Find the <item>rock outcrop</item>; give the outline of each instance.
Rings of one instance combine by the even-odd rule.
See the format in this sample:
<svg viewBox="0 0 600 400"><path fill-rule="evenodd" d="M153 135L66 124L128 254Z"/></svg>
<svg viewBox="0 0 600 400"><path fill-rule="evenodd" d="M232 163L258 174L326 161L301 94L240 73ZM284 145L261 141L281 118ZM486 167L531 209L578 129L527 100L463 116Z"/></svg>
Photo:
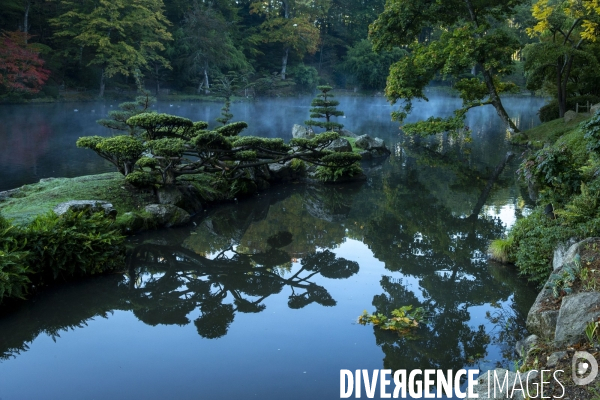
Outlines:
<svg viewBox="0 0 600 400"><path fill-rule="evenodd" d="M565 296L562 301L556 325L554 341L557 346L569 346L577 343L585 338L584 332L588 323L595 321L600 317L600 293L596 292L581 292L571 295Z"/></svg>
<svg viewBox="0 0 600 400"><path fill-rule="evenodd" d="M336 152L350 152L352 151L352 147L350 143L346 138L340 137L332 142L329 146L326 147L326 149Z"/></svg>
<svg viewBox="0 0 600 400"><path fill-rule="evenodd" d="M86 211L91 213L102 212L107 216L114 218L117 216L117 211L112 204L106 201L90 200L74 200L58 204L54 209L54 213L60 216L64 214L69 211L77 212Z"/></svg>
<svg viewBox="0 0 600 400"><path fill-rule="evenodd" d="M303 138L310 139L315 137L315 134L313 130L304 126L296 124L295 124L292 129L292 137L295 138Z"/></svg>
<svg viewBox="0 0 600 400"><path fill-rule="evenodd" d="M191 218L190 214L184 210L176 206L168 204L151 204L146 206L144 210L151 215L154 222L160 227L173 227L186 224Z"/></svg>
<svg viewBox="0 0 600 400"><path fill-rule="evenodd" d="M584 334L587 324L600 318L600 293L596 291L579 292L564 296L559 308L555 307L556 301L552 290L553 282L561 280L565 268L575 262L576 258L587 243L599 240L598 238L589 238L573 244L565 252L566 244L557 246L553 263L553 271L537 297L527 316L526 326L529 331L545 340L553 340L556 347L573 345L585 338Z"/></svg>
<svg viewBox="0 0 600 400"><path fill-rule="evenodd" d="M373 138L368 135L363 135L356 138L355 145L358 148L364 150L360 153L364 160L368 160L370 159L389 156L391 152L386 146L384 141L379 138Z"/></svg>

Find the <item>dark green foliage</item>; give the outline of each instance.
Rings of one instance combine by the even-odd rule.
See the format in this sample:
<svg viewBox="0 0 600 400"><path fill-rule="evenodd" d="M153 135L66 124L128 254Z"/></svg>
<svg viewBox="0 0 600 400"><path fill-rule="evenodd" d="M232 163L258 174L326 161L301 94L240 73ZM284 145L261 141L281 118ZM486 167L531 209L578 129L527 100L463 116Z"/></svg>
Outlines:
<svg viewBox="0 0 600 400"><path fill-rule="evenodd" d="M311 66L307 66L303 64L299 64L290 70L297 88L301 92L312 92L316 88L318 81L318 72L315 68Z"/></svg>
<svg viewBox="0 0 600 400"><path fill-rule="evenodd" d="M557 100L553 100L539 109L539 117L541 122L548 122L559 118L559 106ZM566 109L575 111L577 102L581 106L579 107L587 105L588 101L591 104L595 104L600 102L600 97L593 95L585 95L583 96L573 97L566 99ZM586 109L581 109L582 112Z"/></svg>
<svg viewBox="0 0 600 400"><path fill-rule="evenodd" d="M558 147L546 147L534 153L525 159L518 171L519 175L526 181L537 185L542 189L547 189L559 196L563 197L567 197L578 191L581 184L581 176L578 170L571 150L565 146Z"/></svg>
<svg viewBox="0 0 600 400"><path fill-rule="evenodd" d="M291 149L284 143L283 139L276 138L274 139L268 138L264 138L249 136L239 137L232 141L232 145L237 148L247 148L254 147L260 149L269 150L287 153Z"/></svg>
<svg viewBox="0 0 600 400"><path fill-rule="evenodd" d="M238 193L253 193L257 188L256 178L250 171L255 168L261 168L270 163L283 163L293 160L303 163L313 163L324 168L321 174L324 180L335 180L342 176L350 176L360 173L360 168L356 162L358 156L352 153L333 153L325 148L340 135L330 130L312 139L294 139L291 146L279 138L265 138L250 136L237 136L248 127L246 122L236 122L224 125L214 130L207 130L207 124L201 121L194 123L187 119L164 114L142 113L128 119L128 124L141 130L140 135L130 136L123 135L105 139L97 136L80 138L77 143L79 147L89 148L118 167L120 172L126 176L129 183L138 187L149 187L157 184L174 185L180 176L196 177L205 174L209 176L211 187L231 195ZM218 181L224 181L224 185L214 184Z"/></svg>
<svg viewBox="0 0 600 400"><path fill-rule="evenodd" d="M134 171L126 176L126 181L132 185L139 188L150 187L157 183L155 175L145 171Z"/></svg>
<svg viewBox="0 0 600 400"><path fill-rule="evenodd" d="M109 118L96 121L97 123L110 129L121 131L126 131L132 136L140 133L138 129L137 132L134 126L128 125L126 121L133 116L146 112L151 105L155 103L156 99L147 95L137 97L134 102L125 102L118 105L121 110L108 111Z"/></svg>
<svg viewBox="0 0 600 400"><path fill-rule="evenodd" d="M136 164L138 167L143 168L155 169L158 165L158 161L156 159L148 157L143 157L137 161Z"/></svg>
<svg viewBox="0 0 600 400"><path fill-rule="evenodd" d="M12 226L0 215L0 304L4 298L23 298L27 292L31 281L28 279L29 268L26 261L29 253L23 250L25 243L17 241L13 236L12 233L16 228Z"/></svg>
<svg viewBox="0 0 600 400"><path fill-rule="evenodd" d="M76 143L77 147L86 148L93 150L100 156L115 165L120 173L126 176L133 171L134 165L142 156L145 149L143 143L134 137L127 135L121 135L108 138L103 138L98 136L84 137L80 137Z"/></svg>
<svg viewBox="0 0 600 400"><path fill-rule="evenodd" d="M378 52L373 51L373 46L371 40L364 39L359 42L349 49L341 68L346 73L351 74L358 85L365 89L381 89L385 88L387 77L389 73L390 66L406 55L406 51L396 47L389 51L385 50Z"/></svg>
<svg viewBox="0 0 600 400"><path fill-rule="evenodd" d="M248 123L241 121L227 124L221 127L215 129L215 131L223 136L227 137L231 137L239 135L242 131L248 127Z"/></svg>
<svg viewBox="0 0 600 400"><path fill-rule="evenodd" d="M594 152L598 153L600 149L600 114L596 114L589 120L581 124L581 128L585 131L584 137L587 142L587 147L588 151Z"/></svg>
<svg viewBox="0 0 600 400"><path fill-rule="evenodd" d="M343 125L335 122L331 121L331 117L336 116L336 117L345 115L335 107L339 106L339 101L331 100L334 96L328 92L332 91L332 86L318 86L317 89L322 92L311 102L310 115L311 119L304 122L309 126L315 126L323 128L327 131L339 130L343 129ZM325 121L314 121L312 118L325 118Z"/></svg>
<svg viewBox="0 0 600 400"><path fill-rule="evenodd" d="M52 212L45 215L39 216L29 225L25 227L12 226L0 215L0 303L5 298L21 298L25 296L33 284L39 287L58 280L62 281L110 271L124 266L124 238L114 226L114 221L105 217L103 213L90 215L85 212L77 213L69 212L60 217Z"/></svg>
<svg viewBox="0 0 600 400"><path fill-rule="evenodd" d="M542 207L538 207L529 217L519 219L515 224L511 230L510 235L513 239L513 253L511 257L519 268L520 274L524 275L531 281L539 285L543 285L553 269L551 264L554 250L557 244L565 241L572 237L577 237L577 230L571 227L562 225L560 219L550 219L544 213Z"/></svg>
<svg viewBox="0 0 600 400"><path fill-rule="evenodd" d="M193 123L193 129L197 131L200 130L204 130L208 128L208 123L204 121L198 121Z"/></svg>
<svg viewBox="0 0 600 400"><path fill-rule="evenodd" d="M161 114L145 112L134 116L128 119L127 124L133 127L143 129L144 133L143 134L144 139L151 140L161 137L178 137L183 136L186 130L194 127L194 123L189 119L173 115L161 113Z"/></svg>
<svg viewBox="0 0 600 400"><path fill-rule="evenodd" d="M161 157L161 159L156 159L159 165L163 159L167 159L167 162L171 162L170 158L177 158L181 157L186 149L186 141L181 139L173 138L163 138L150 141L147 144L148 149L152 151L152 154L156 157Z"/></svg>
<svg viewBox="0 0 600 400"><path fill-rule="evenodd" d="M59 217L52 212L45 215L39 216L17 236L18 240L27 242L25 249L30 252L27 260L31 270L31 278L33 282L38 283L49 282L55 280L67 280L73 278L96 274L124 267L124 238L115 227L113 220L105 218L103 213L89 215L85 212L76 213L68 212Z"/></svg>
<svg viewBox="0 0 600 400"><path fill-rule="evenodd" d="M341 153L332 153L325 156L318 161L325 165L318 165L316 173L318 179L325 182L336 181L343 177L352 177L362 173L359 163L362 158L359 154L347 152L343 152Z"/></svg>
<svg viewBox="0 0 600 400"><path fill-rule="evenodd" d="M198 135L191 140L191 141L196 147L201 148L219 150L231 150L232 146L229 140L216 132L212 131L206 131Z"/></svg>

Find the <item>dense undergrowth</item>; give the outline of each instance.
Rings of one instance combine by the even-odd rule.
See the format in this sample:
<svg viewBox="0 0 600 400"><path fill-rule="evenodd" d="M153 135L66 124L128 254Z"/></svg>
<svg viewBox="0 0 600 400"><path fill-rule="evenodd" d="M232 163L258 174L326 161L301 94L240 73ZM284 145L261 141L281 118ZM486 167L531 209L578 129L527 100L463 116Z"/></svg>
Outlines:
<svg viewBox="0 0 600 400"><path fill-rule="evenodd" d="M69 212L59 216L52 212L36 217L30 224L23 226L15 226L0 215L0 304L8 299L23 298L37 288L59 282L101 273L123 267L125 254L124 245L124 238L115 226L114 221L101 214L94 214Z"/></svg>
<svg viewBox="0 0 600 400"><path fill-rule="evenodd" d="M547 279L552 270L552 260L555 247L560 243L565 242L572 238L579 239L600 235L600 158L598 152L600 148L600 113L579 124L558 137L553 137L561 120L549 122L547 140L555 142L531 153L524 160L518 172L521 179L538 193L537 205L531 214L518 220L510 231L507 238L494 241L489 250L496 259L515 263L521 274L537 284L542 285ZM538 134L543 130L543 126L537 128Z"/></svg>

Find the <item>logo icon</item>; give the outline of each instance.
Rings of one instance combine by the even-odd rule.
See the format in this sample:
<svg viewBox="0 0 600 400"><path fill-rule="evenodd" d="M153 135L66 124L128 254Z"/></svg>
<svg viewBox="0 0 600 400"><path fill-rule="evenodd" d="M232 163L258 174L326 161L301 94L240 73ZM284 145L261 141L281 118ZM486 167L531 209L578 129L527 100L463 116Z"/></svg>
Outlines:
<svg viewBox="0 0 600 400"><path fill-rule="evenodd" d="M595 379L598 374L598 364L594 357L590 353L583 351L577 351L574 355L572 361L572 376L573 380L576 385L586 385L590 383ZM584 377L587 372L590 374L586 377Z"/></svg>

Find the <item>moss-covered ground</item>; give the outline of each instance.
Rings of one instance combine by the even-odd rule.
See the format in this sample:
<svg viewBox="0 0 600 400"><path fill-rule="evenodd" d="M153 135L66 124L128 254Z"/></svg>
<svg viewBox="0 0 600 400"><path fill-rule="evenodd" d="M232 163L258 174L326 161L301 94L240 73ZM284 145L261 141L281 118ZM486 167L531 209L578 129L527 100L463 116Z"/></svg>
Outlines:
<svg viewBox="0 0 600 400"><path fill-rule="evenodd" d="M154 202L154 196L152 191L144 191L136 189L127 183L122 175L117 172L73 178L59 178L43 180L38 183L23 186L9 198L0 202L0 213L6 218L17 224L26 223L34 219L37 215L46 213L62 202L73 200L102 200L111 202L120 215L132 211L139 211L144 205Z"/></svg>
<svg viewBox="0 0 600 400"><path fill-rule="evenodd" d="M528 130L514 136L511 143L518 144L530 144L534 147L543 147L546 143L553 144L560 138L577 130L580 123L590 118L590 114L579 114L576 118L566 124L562 118L547 122Z"/></svg>
<svg viewBox="0 0 600 400"><path fill-rule="evenodd" d="M352 147L352 151L355 153L360 153L364 150L357 147L356 146L356 139L355 137L343 136L343 138L347 139L350 144Z"/></svg>

